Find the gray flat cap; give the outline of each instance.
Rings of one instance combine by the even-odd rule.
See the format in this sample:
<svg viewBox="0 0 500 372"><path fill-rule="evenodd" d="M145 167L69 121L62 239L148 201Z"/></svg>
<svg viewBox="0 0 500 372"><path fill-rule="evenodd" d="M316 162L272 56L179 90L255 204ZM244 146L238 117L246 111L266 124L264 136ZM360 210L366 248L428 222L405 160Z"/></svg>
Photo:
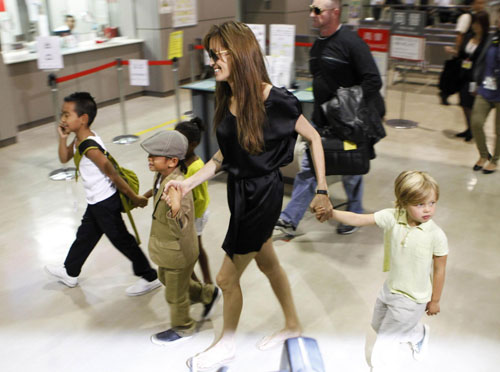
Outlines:
<svg viewBox="0 0 500 372"><path fill-rule="evenodd" d="M149 154L155 156L176 157L180 160L184 161L188 146L188 139L182 134L174 129L169 131L163 131L155 134L141 143L141 147Z"/></svg>

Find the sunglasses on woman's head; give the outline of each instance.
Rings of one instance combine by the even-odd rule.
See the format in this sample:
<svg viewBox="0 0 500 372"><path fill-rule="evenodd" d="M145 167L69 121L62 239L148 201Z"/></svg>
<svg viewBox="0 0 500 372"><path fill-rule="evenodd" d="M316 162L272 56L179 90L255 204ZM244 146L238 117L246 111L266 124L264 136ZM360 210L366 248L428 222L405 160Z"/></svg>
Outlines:
<svg viewBox="0 0 500 372"><path fill-rule="evenodd" d="M333 10L331 9L323 9L317 6L311 4L309 7L310 8L310 12L314 12L315 15L319 15L323 13L323 12L329 10Z"/></svg>
<svg viewBox="0 0 500 372"><path fill-rule="evenodd" d="M217 52L211 49L209 49L208 52L209 57L213 60L214 63L218 61L224 53L225 54L229 53L229 51L228 50L224 50Z"/></svg>

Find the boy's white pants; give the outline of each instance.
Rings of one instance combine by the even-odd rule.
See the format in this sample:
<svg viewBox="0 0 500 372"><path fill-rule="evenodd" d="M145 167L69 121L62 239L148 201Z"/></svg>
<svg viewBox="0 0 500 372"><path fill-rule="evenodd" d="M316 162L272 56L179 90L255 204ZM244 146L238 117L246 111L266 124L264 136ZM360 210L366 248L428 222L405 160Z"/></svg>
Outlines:
<svg viewBox="0 0 500 372"><path fill-rule="evenodd" d="M372 327L377 334L377 338L373 347L371 358L371 366L374 368L389 367L392 361L397 357L396 353L400 343L410 343L413 345L421 341L424 335L423 325L419 321L425 312L426 304L420 304L401 294L395 293L391 293L386 283L384 285L378 295L374 309L372 321Z"/></svg>

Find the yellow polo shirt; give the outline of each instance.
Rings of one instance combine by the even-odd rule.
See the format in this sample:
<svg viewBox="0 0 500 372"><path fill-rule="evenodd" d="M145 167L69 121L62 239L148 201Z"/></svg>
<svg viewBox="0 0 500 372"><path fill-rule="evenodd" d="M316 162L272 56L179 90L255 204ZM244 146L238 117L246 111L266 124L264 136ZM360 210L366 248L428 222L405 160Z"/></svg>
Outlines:
<svg viewBox="0 0 500 372"><path fill-rule="evenodd" d="M196 187L192 190L195 212L195 218L201 218L206 210L209 204L210 200L208 192L208 183L206 181ZM204 166L204 162L199 158L189 165L186 173L185 178L188 178L196 173Z"/></svg>
<svg viewBox="0 0 500 372"><path fill-rule="evenodd" d="M396 209L390 208L379 211L374 214L376 224L384 230L384 262L383 271L389 271L387 284L392 293L400 293L412 299L418 303L425 303L430 301L432 293L432 270L433 256L444 256L448 254L448 245L445 233L431 220L414 227L408 225L406 211L404 210L398 214Z"/></svg>

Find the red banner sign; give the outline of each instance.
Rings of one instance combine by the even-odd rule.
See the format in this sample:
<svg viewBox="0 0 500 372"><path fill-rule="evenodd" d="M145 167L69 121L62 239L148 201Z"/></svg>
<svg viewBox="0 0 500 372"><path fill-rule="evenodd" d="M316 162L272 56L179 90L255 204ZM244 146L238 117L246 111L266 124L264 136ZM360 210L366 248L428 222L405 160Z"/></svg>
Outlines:
<svg viewBox="0 0 500 372"><path fill-rule="evenodd" d="M359 36L367 43L371 51L388 52L389 48L389 44L390 30L384 29L359 28L358 31Z"/></svg>
<svg viewBox="0 0 500 372"><path fill-rule="evenodd" d="M0 12L4 12L6 11L4 3L4 0L0 0Z"/></svg>

